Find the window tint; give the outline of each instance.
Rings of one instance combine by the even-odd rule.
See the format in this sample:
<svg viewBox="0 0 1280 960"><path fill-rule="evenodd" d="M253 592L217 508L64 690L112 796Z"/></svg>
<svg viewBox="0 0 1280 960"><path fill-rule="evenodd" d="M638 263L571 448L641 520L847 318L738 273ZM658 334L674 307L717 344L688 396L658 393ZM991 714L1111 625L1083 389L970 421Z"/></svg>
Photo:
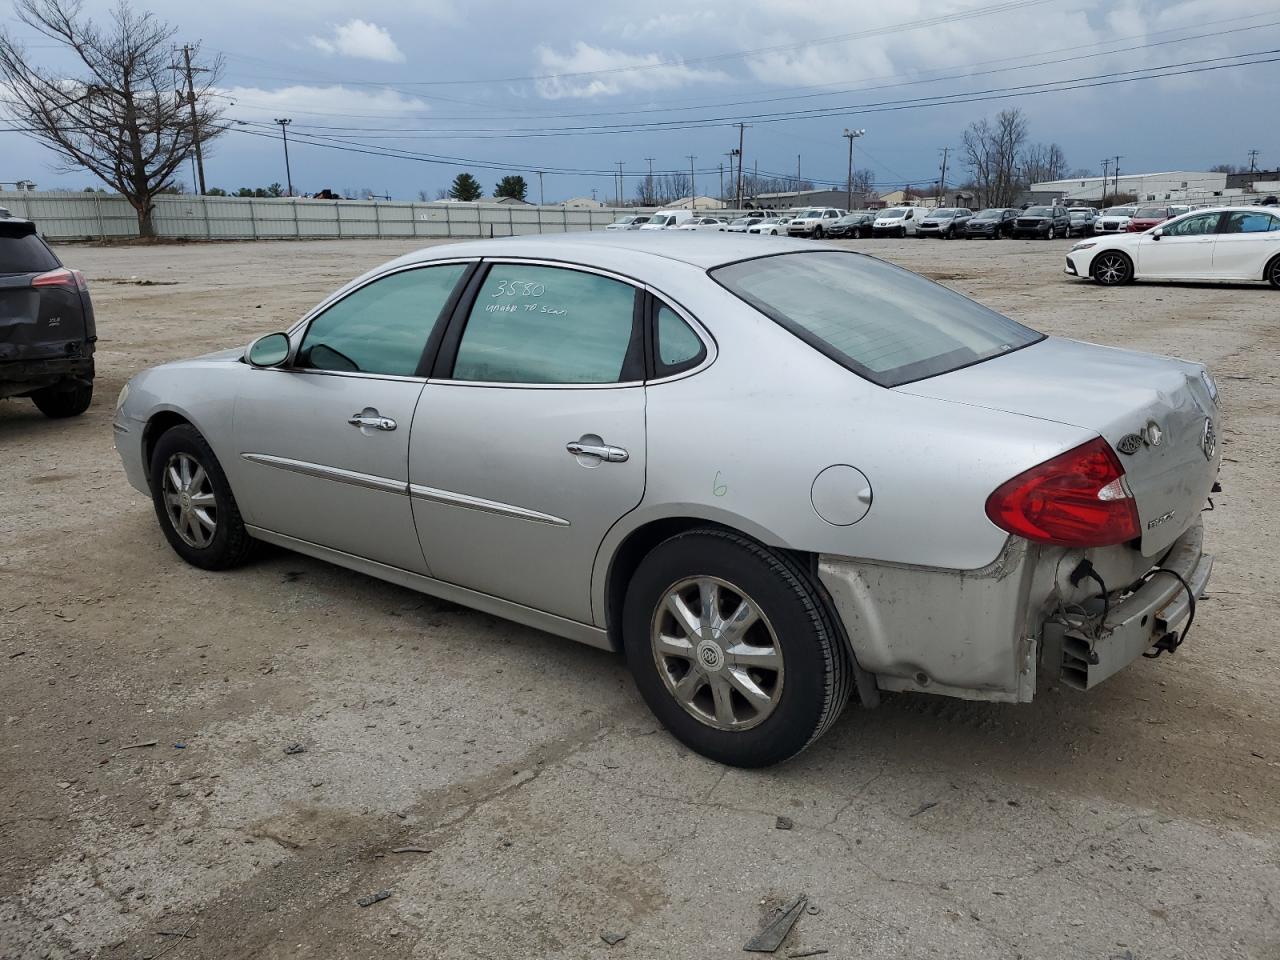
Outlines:
<svg viewBox="0 0 1280 960"><path fill-rule="evenodd" d="M478 294L459 345L452 377L459 380L495 382L588 384L621 382L633 344L635 289L629 285L600 275L553 267L497 264L490 270Z"/></svg>
<svg viewBox="0 0 1280 960"><path fill-rule="evenodd" d="M1213 233L1216 229L1220 216L1218 212L1187 217L1174 223L1162 226L1163 236L1195 236Z"/></svg>
<svg viewBox="0 0 1280 960"><path fill-rule="evenodd" d="M705 347L700 339L675 311L664 305L659 305L656 320L657 377L669 375L696 365L705 357Z"/></svg>
<svg viewBox="0 0 1280 960"><path fill-rule="evenodd" d="M710 274L722 285L836 361L881 385L891 386L943 373L1038 341L1042 335L921 276L870 257L833 252L773 256L740 262L716 269Z"/></svg>
<svg viewBox="0 0 1280 960"><path fill-rule="evenodd" d="M0 235L0 274L40 273L56 269L60 266L59 262L40 238L33 233L18 235L22 232L13 228L4 228ZM31 229L24 226L24 231Z"/></svg>
<svg viewBox="0 0 1280 960"><path fill-rule="evenodd" d="M404 376L413 376L416 372L429 335L454 287L466 268L465 264L449 264L403 271L381 278L355 291L330 307L311 322L299 351L297 365L304 368Z"/></svg>
<svg viewBox="0 0 1280 960"><path fill-rule="evenodd" d="M1280 230L1280 221L1268 213L1236 212L1228 215L1221 232L1226 233L1259 233Z"/></svg>

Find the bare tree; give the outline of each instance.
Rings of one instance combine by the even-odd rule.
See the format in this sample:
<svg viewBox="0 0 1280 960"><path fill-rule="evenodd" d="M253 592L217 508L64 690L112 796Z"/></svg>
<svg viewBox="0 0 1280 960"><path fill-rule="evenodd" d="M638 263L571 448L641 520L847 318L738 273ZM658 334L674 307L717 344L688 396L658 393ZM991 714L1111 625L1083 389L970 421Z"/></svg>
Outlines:
<svg viewBox="0 0 1280 960"><path fill-rule="evenodd" d="M1056 181L1065 178L1067 166L1065 156L1060 146L1055 143L1037 143L1024 148L1020 159L1021 179L1026 184Z"/></svg>
<svg viewBox="0 0 1280 960"><path fill-rule="evenodd" d="M646 174L636 185L635 197L640 206L656 206L659 202L657 179L651 174Z"/></svg>
<svg viewBox="0 0 1280 960"><path fill-rule="evenodd" d="M1002 111L997 116L994 125L986 118L970 124L963 135L963 146L967 165L982 194L982 202L988 206L1010 206L1020 190L1018 160L1027 136L1027 123L1021 111L1015 108Z"/></svg>
<svg viewBox="0 0 1280 960"><path fill-rule="evenodd" d="M202 148L223 132L222 107L213 104L209 94L221 75L222 61L193 59L194 99L178 89L172 27L147 12L137 13L126 0L117 3L106 26L100 26L83 14L81 0L15 0L16 20L61 46L74 58L80 74L36 66L7 30L0 30L0 104L24 133L51 148L64 162L64 170L87 169L127 198L136 211L140 236L153 237L153 197L173 185L175 173L199 141Z"/></svg>

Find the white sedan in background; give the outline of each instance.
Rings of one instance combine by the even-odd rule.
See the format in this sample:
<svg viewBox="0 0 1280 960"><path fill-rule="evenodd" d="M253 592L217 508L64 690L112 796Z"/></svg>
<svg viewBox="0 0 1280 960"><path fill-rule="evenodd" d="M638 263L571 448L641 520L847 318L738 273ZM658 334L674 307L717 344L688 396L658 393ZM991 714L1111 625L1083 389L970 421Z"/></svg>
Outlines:
<svg viewBox="0 0 1280 960"><path fill-rule="evenodd" d="M1093 237L1076 244L1067 255L1065 271L1068 275L1091 279L1103 285L1119 285L1135 280L1268 282L1280 289L1280 212L1257 207L1229 207L1185 213L1144 232Z"/></svg>
<svg viewBox="0 0 1280 960"><path fill-rule="evenodd" d="M711 217L697 217L675 228L686 231L705 231L722 232L727 231L729 224L725 219Z"/></svg>
<svg viewBox="0 0 1280 960"><path fill-rule="evenodd" d="M785 234L787 225L790 221L791 217L770 217L748 227L747 233L753 234L779 236Z"/></svg>

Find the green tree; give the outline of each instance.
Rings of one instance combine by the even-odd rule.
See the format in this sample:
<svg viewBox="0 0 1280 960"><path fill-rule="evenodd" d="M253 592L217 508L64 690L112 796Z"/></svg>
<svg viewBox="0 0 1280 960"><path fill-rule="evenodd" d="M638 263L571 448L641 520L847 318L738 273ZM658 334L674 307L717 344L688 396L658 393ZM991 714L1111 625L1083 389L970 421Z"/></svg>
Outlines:
<svg viewBox="0 0 1280 960"><path fill-rule="evenodd" d="M482 189L476 178L469 173L464 172L456 176L449 191L449 196L453 199L461 201L474 201L480 199L483 195Z"/></svg>
<svg viewBox="0 0 1280 960"><path fill-rule="evenodd" d="M506 197L522 201L526 199L527 191L527 185L525 179L518 175L508 175L503 177L495 187L493 194L495 198Z"/></svg>
<svg viewBox="0 0 1280 960"><path fill-rule="evenodd" d="M224 197L228 195L225 189L218 187L214 187L207 190L207 195L212 196Z"/></svg>
<svg viewBox="0 0 1280 960"><path fill-rule="evenodd" d="M285 188L278 182L274 182L266 188L267 196L275 198L285 197Z"/></svg>

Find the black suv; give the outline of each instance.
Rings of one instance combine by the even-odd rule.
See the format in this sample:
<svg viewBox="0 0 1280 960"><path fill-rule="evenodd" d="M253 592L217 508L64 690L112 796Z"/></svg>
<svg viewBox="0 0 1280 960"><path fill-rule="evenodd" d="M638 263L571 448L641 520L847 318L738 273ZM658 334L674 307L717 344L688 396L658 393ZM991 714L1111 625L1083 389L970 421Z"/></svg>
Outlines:
<svg viewBox="0 0 1280 960"><path fill-rule="evenodd" d="M1051 240L1057 237L1069 237L1071 228L1071 221L1067 208L1059 206L1031 206L1020 213L1014 222L1012 233L1013 238L1035 238Z"/></svg>
<svg viewBox="0 0 1280 960"><path fill-rule="evenodd" d="M873 236L873 223L876 216L875 211L855 210L842 217L829 227L826 232L829 238L861 238Z"/></svg>
<svg viewBox="0 0 1280 960"><path fill-rule="evenodd" d="M975 215L965 224L965 236L970 237L985 237L991 239L1010 236L1020 211L1012 208L985 208Z"/></svg>
<svg viewBox="0 0 1280 960"><path fill-rule="evenodd" d="M93 310L84 277L79 271L67 269L39 236L33 222L11 216L0 207L0 398L28 396L47 417L68 417L81 414L89 407L92 397L96 332Z"/></svg>

